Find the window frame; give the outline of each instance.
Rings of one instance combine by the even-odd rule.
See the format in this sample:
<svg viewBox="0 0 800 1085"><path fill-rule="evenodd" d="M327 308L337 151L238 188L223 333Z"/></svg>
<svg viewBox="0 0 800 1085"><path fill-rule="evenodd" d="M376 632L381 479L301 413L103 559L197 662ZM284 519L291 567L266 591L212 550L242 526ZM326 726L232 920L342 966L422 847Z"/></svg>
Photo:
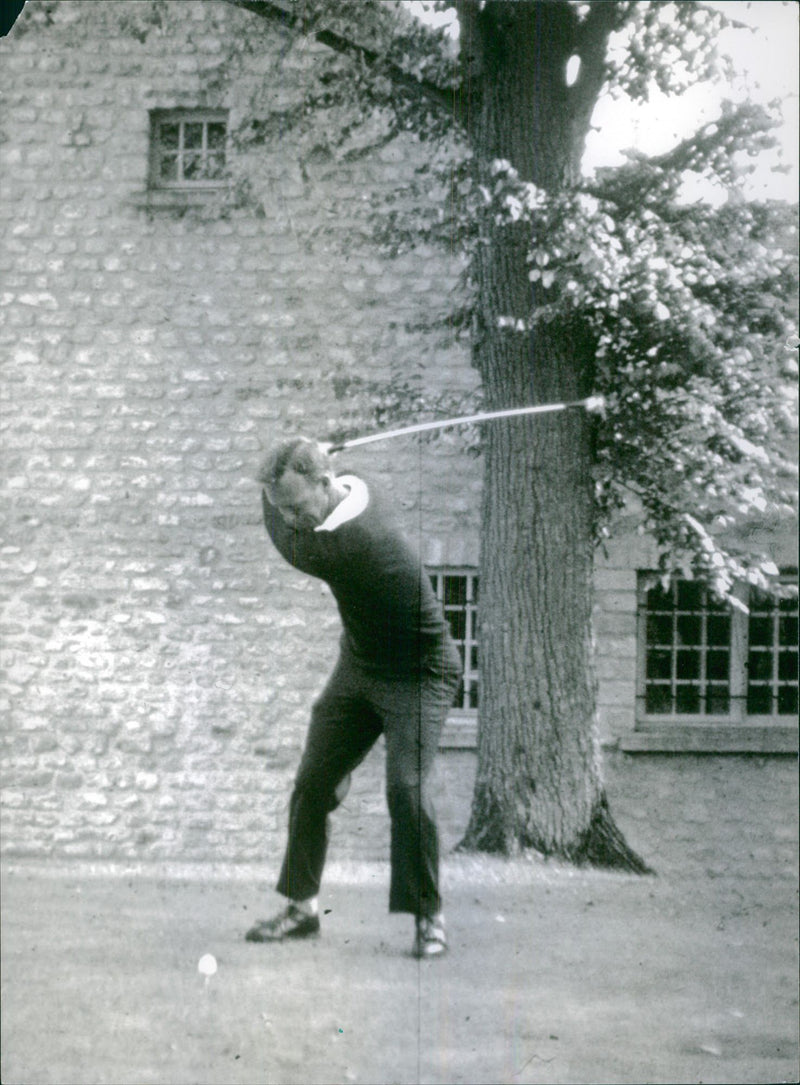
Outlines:
<svg viewBox="0 0 800 1085"><path fill-rule="evenodd" d="M637 638L635 726L640 730L689 727L696 728L726 726L742 727L781 728L796 725L797 716L791 713L751 714L747 712L750 621L747 605L750 595L746 588L737 591L736 596L745 607L729 605L724 613L730 616L729 665L728 683L729 695L729 709L727 713L680 712L647 712L647 653L648 649L647 630L647 594L658 582L658 574L651 570L640 570L637 575ZM781 571L781 583L797 585L797 570L792 567ZM700 646L705 654L710 650L705 637ZM773 646L776 660L781 646L777 641ZM698 583L680 577L678 583ZM674 641L669 645L672 653L678 650ZM671 687L675 688L675 681L671 680Z"/></svg>
<svg viewBox="0 0 800 1085"><path fill-rule="evenodd" d="M451 715L473 719L477 718L478 708L469 704L473 688L479 696L480 681L478 627L478 598L480 571L476 566L425 565L425 571L431 580L434 593L442 608L443 614L461 609L461 605L447 604L444 597L444 582L446 577L465 577L467 581L466 599L463 607L465 616L463 641L459 638L454 638L457 644L463 643L464 649L463 655L462 702L451 709ZM476 654L476 665L473 666L473 649Z"/></svg>
<svg viewBox="0 0 800 1085"><path fill-rule="evenodd" d="M791 613L782 609L779 600L768 611L775 627L773 639L769 646L755 645L749 641L749 620L754 617L752 610L756 612L755 616L762 614L754 603L751 592L751 614L746 617L748 628L748 640L745 646L746 660L746 677L744 694L746 707L749 691L749 673L751 657L755 648L757 652L768 650L773 656L773 672L769 682L773 691L772 698L773 705L777 705L777 691L781 684L791 685L791 682L781 683L779 673L781 649L785 647L780 641L780 624L782 613L788 618L797 618L797 612ZM785 725L785 721L797 718L797 713L788 713L780 714L776 711L770 714L758 713L748 714L745 706L746 721L753 725L764 726ZM797 569L782 571L780 579L782 584L798 584ZM753 679L759 685L766 684ZM797 646L795 641L791 647Z"/></svg>
<svg viewBox="0 0 800 1085"><path fill-rule="evenodd" d="M189 108L178 108L168 109L159 108L150 110L150 131L148 181L148 190L152 193L207 193L224 189L228 182L226 175L230 134L228 109ZM165 150L159 139L160 124L175 123L180 125L179 146L177 160L181 163L183 133L186 124L203 124L201 153L206 154L208 141L208 125L223 123L225 128L223 173L219 177L209 178L188 179L182 176L175 180L165 181L160 175L162 161L165 156Z"/></svg>

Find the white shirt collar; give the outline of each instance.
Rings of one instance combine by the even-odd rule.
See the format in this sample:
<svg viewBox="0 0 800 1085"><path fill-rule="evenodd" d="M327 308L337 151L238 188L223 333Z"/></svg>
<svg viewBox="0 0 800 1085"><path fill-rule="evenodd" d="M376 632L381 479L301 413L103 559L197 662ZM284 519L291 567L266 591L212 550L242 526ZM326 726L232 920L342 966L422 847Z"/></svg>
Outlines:
<svg viewBox="0 0 800 1085"><path fill-rule="evenodd" d="M365 510L369 502L369 493L368 488L364 481L355 476L349 475L339 476L337 481L347 488L349 492L322 523L313 529L317 532L326 531L332 531L343 524L355 518Z"/></svg>

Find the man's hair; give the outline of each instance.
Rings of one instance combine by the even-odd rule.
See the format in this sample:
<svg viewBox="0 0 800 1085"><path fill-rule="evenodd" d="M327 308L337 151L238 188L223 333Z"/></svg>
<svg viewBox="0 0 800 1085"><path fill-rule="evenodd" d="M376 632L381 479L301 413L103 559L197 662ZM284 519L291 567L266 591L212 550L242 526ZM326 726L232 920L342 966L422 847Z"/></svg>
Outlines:
<svg viewBox="0 0 800 1085"><path fill-rule="evenodd" d="M272 446L258 473L257 478L265 488L270 501L284 473L289 470L306 477L311 481L318 481L333 471L330 459L317 442L304 437L281 439Z"/></svg>

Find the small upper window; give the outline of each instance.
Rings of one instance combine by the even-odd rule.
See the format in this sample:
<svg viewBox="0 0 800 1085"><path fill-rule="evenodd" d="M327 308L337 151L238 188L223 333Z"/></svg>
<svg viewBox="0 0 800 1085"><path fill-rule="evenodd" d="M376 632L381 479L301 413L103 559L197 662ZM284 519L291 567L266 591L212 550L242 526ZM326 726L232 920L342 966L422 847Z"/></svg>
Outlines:
<svg viewBox="0 0 800 1085"><path fill-rule="evenodd" d="M185 110L155 110L151 112L151 142L150 187L160 189L188 189L220 187L223 183L226 161L227 111L201 110Z"/></svg>

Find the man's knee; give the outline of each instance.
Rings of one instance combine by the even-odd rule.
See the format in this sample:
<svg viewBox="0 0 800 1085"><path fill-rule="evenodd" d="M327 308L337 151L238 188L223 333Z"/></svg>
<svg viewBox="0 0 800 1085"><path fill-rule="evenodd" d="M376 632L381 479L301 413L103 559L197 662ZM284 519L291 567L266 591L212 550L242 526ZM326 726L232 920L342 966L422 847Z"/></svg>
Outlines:
<svg viewBox="0 0 800 1085"><path fill-rule="evenodd" d="M318 769L305 769L301 768L295 780L291 800L292 809L303 807L313 809L321 809L328 813L337 808L344 800L350 788L351 778L350 773L339 779L331 777Z"/></svg>

